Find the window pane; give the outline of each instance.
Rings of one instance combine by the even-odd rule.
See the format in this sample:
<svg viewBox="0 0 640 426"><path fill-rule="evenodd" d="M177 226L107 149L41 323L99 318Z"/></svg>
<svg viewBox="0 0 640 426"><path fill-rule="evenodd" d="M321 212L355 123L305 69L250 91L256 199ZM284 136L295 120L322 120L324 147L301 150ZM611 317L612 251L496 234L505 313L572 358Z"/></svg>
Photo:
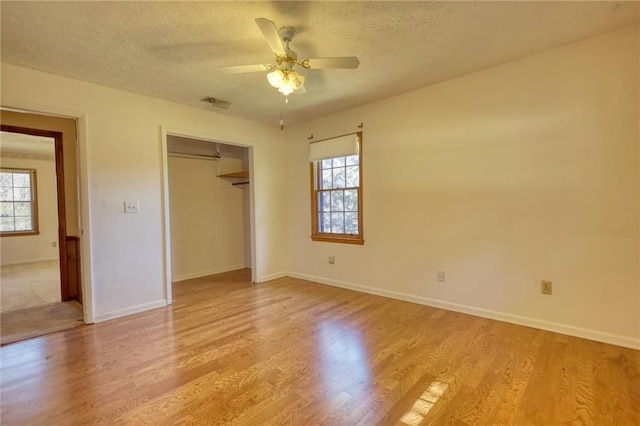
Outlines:
<svg viewBox="0 0 640 426"><path fill-rule="evenodd" d="M26 173L14 173L13 178L13 183L14 187L30 188L30 175Z"/></svg>
<svg viewBox="0 0 640 426"><path fill-rule="evenodd" d="M4 217L13 216L14 214L14 203L10 202L0 202L0 217Z"/></svg>
<svg viewBox="0 0 640 426"><path fill-rule="evenodd" d="M321 212L329 212L331 208L330 197L330 192L319 192L318 195L318 210Z"/></svg>
<svg viewBox="0 0 640 426"><path fill-rule="evenodd" d="M343 195L344 191L339 190L337 191L331 191L331 211L336 212L345 210L344 209Z"/></svg>
<svg viewBox="0 0 640 426"><path fill-rule="evenodd" d="M12 187L12 173L3 172L1 173L0 174L0 187Z"/></svg>
<svg viewBox="0 0 640 426"><path fill-rule="evenodd" d="M336 157L338 158L333 158L333 166L334 168L338 167L342 167L345 166L345 161L346 161L345 157Z"/></svg>
<svg viewBox="0 0 640 426"><path fill-rule="evenodd" d="M333 170L330 169L326 170L322 170L322 181L320 184L320 189L331 189L332 187L332 171Z"/></svg>
<svg viewBox="0 0 640 426"><path fill-rule="evenodd" d="M321 160L320 165L321 169L327 169L332 167L332 161L331 159L327 159L325 160Z"/></svg>
<svg viewBox="0 0 640 426"><path fill-rule="evenodd" d="M319 216L319 232L326 233L330 233L331 231L331 218L329 213L321 213Z"/></svg>
<svg viewBox="0 0 640 426"><path fill-rule="evenodd" d="M15 216L31 216L31 203L27 202L18 202L14 204L15 206ZM4 204L6 203L1 203Z"/></svg>
<svg viewBox="0 0 640 426"><path fill-rule="evenodd" d="M31 218L29 217L16 217L15 220L15 230L18 231L27 231L32 230L31 223Z"/></svg>
<svg viewBox="0 0 640 426"><path fill-rule="evenodd" d="M0 231L13 231L15 230L14 221L13 217L0 217Z"/></svg>
<svg viewBox="0 0 640 426"><path fill-rule="evenodd" d="M346 157L346 164L347 166L354 165L358 165L359 163L359 156L357 155L354 155Z"/></svg>
<svg viewBox="0 0 640 426"><path fill-rule="evenodd" d="M358 214L357 212L353 212L351 213L347 212L346 214L345 212L345 232L349 234L357 234L358 232Z"/></svg>
<svg viewBox="0 0 640 426"><path fill-rule="evenodd" d="M13 192L12 188L0 187L0 201L12 201L13 199Z"/></svg>
<svg viewBox="0 0 640 426"><path fill-rule="evenodd" d="M358 211L358 191L354 189L355 190L344 190L344 211Z"/></svg>
<svg viewBox="0 0 640 426"><path fill-rule="evenodd" d="M346 183L345 168L343 167L339 167L341 168L334 168L333 171L333 187L331 188L344 188Z"/></svg>
<svg viewBox="0 0 640 426"><path fill-rule="evenodd" d="M342 213L331 213L331 232L334 233L344 233L344 214Z"/></svg>
<svg viewBox="0 0 640 426"><path fill-rule="evenodd" d="M359 185L359 166L350 166L346 168L346 187L358 187Z"/></svg>
<svg viewBox="0 0 640 426"><path fill-rule="evenodd" d="M14 200L17 201L31 201L31 192L30 188L14 188Z"/></svg>

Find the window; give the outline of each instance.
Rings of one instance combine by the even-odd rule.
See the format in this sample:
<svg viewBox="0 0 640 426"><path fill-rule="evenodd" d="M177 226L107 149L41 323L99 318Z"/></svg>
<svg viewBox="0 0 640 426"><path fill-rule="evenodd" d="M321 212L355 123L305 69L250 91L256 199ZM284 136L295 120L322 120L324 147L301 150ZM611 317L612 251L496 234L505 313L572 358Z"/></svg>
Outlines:
<svg viewBox="0 0 640 426"><path fill-rule="evenodd" d="M30 169L22 169L0 168L0 235L5 236L30 235L38 235L36 187L36 170Z"/></svg>
<svg viewBox="0 0 640 426"><path fill-rule="evenodd" d="M362 134L357 134L315 143L328 143L319 150L323 153L314 156L312 148L311 162L312 208L312 240L356 244L363 244L362 173ZM335 149L331 147L327 148L328 144L338 145L343 144L342 148Z"/></svg>

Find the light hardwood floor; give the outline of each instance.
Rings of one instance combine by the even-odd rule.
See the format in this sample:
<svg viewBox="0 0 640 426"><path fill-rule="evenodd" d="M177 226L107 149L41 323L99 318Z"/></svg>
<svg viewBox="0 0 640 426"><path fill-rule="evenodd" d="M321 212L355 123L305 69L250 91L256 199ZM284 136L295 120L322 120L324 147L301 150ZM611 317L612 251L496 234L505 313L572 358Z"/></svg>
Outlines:
<svg viewBox="0 0 640 426"><path fill-rule="evenodd" d="M604 344L299 280L286 278L251 286L247 270L177 283L174 287L175 302L173 306L1 347L1 421L3 425L140 424L321 425L467 424L471 425L638 424L640 420L640 352Z"/></svg>

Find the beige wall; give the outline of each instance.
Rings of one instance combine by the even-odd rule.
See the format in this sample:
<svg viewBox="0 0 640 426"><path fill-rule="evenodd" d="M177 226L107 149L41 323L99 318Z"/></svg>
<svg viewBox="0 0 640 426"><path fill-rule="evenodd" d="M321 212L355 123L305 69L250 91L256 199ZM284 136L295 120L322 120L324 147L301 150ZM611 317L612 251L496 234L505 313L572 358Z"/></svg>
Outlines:
<svg viewBox="0 0 640 426"><path fill-rule="evenodd" d="M164 267L163 234L163 190L162 129L175 129L214 140L253 147L254 182L253 187L255 218L256 276L259 281L284 274L285 256L279 249L285 245L284 145L279 128L208 111L7 64L2 64L2 105L10 107L79 117L79 149L81 161L82 214L84 227L83 247L91 252L90 257L83 255L83 270L91 272L82 282L89 287L82 294L92 302L84 305L90 319L99 321L165 305L167 298ZM139 200L140 214L123 214L123 201Z"/></svg>
<svg viewBox="0 0 640 426"><path fill-rule="evenodd" d="M58 237L58 229L55 162L52 156L50 160L28 158L28 155L7 154L0 157L0 164L4 167L31 169L36 169L37 183L38 217L39 235L0 237L0 266L58 259L59 252L57 247ZM55 248L52 243L56 243Z"/></svg>
<svg viewBox="0 0 640 426"><path fill-rule="evenodd" d="M251 266L246 262L245 253L250 250L246 242L246 234L250 231L245 225L246 212L250 208L245 202L245 195L249 190L248 186L233 186L222 178L217 177L220 173L247 170L242 159L224 158L218 161L170 156L168 160L169 168L169 187L171 230L172 280L177 281Z"/></svg>
<svg viewBox="0 0 640 426"><path fill-rule="evenodd" d="M63 134L63 149L64 167L65 201L66 232L68 236L79 236L78 196L77 149L77 133L75 120L66 118L15 112L4 110L0 112L0 120L2 124L27 128L60 132Z"/></svg>
<svg viewBox="0 0 640 426"><path fill-rule="evenodd" d="M295 126L286 130L289 243L289 269L293 275L477 314L640 348L638 258L638 29L632 27L572 44L378 102ZM310 241L310 227L307 135L312 134L318 139L355 131L358 123L364 122L364 247ZM553 296L540 295L541 279L554 281ZM446 270L446 283L436 281L438 270ZM327 264L329 255L336 255L336 265Z"/></svg>

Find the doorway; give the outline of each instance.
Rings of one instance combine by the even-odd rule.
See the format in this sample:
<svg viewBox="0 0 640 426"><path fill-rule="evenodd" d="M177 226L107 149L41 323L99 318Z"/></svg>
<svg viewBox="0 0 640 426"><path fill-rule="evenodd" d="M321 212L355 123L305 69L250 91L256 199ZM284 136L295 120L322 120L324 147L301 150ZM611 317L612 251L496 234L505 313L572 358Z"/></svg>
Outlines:
<svg viewBox="0 0 640 426"><path fill-rule="evenodd" d="M79 237L67 233L65 174L62 132L2 124L0 130L0 240L0 260L2 280L0 291L0 308L3 326L1 336L2 344L24 339L81 324L83 316L79 260Z"/></svg>
<svg viewBox="0 0 640 426"><path fill-rule="evenodd" d="M170 283L242 269L254 269L251 209L251 147L169 134L166 137L165 208L169 221L165 217L166 239Z"/></svg>

